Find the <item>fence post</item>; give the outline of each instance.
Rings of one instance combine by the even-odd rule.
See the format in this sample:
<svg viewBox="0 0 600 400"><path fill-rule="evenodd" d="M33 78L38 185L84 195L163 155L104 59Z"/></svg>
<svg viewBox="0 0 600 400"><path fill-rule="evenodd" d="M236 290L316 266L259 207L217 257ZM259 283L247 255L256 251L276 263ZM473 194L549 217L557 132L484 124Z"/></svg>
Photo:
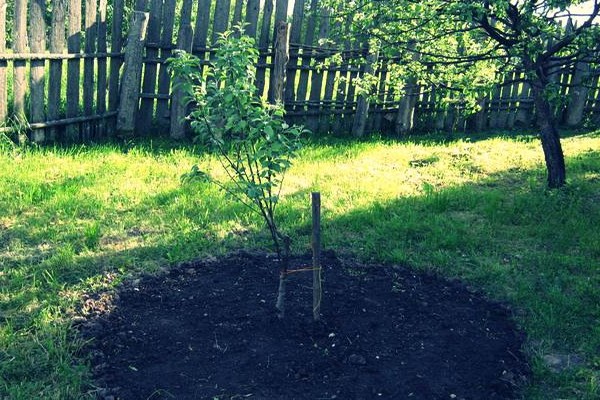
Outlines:
<svg viewBox="0 0 600 400"><path fill-rule="evenodd" d="M355 137L361 137L364 135L369 111L369 102L368 95L360 94L357 101L356 111L353 123L352 130L352 135ZM362 76L368 74L372 74L374 70L374 65L377 61L378 57L378 52L374 53L370 53L367 57Z"/></svg>
<svg viewBox="0 0 600 400"><path fill-rule="evenodd" d="M120 101L117 118L117 131L120 136L129 136L133 135L135 129L136 113L139 101L140 85L142 67L144 43L148 20L148 13L139 11L134 11L127 41L127 45L125 51L125 57L120 96Z"/></svg>
<svg viewBox="0 0 600 400"><path fill-rule="evenodd" d="M286 84L286 70L289 57L289 24L284 21L278 21L276 28L276 35L274 47L274 59L272 76L270 85L271 95L269 96L275 104L284 102L284 95Z"/></svg>
<svg viewBox="0 0 600 400"><path fill-rule="evenodd" d="M177 85L179 78L175 78L173 84L173 90L171 102L170 125L170 136L174 139L180 139L186 136L186 125L183 121L187 114L187 102L185 101L184 94ZM177 48L190 53L192 49L193 31L191 24L191 16L192 0L185 0L182 9L180 27L178 34Z"/></svg>

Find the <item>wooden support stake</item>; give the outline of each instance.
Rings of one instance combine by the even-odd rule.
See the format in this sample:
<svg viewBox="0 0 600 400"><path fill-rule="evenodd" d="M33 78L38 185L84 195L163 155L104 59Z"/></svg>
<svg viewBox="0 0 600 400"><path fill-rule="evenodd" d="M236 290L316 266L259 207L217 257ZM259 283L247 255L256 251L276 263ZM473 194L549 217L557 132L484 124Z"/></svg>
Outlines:
<svg viewBox="0 0 600 400"><path fill-rule="evenodd" d="M312 228L313 274L313 317L314 321L319 321L320 317L322 294L322 277L321 248L321 225L320 221L321 205L320 192L312 192Z"/></svg>
<svg viewBox="0 0 600 400"><path fill-rule="evenodd" d="M134 11L125 51L125 60L120 95L120 105L118 110L117 123L117 130L120 136L132 136L135 130L136 112L138 107L140 88L140 83L142 68L142 60L144 45L144 41L149 17L148 13L138 11Z"/></svg>

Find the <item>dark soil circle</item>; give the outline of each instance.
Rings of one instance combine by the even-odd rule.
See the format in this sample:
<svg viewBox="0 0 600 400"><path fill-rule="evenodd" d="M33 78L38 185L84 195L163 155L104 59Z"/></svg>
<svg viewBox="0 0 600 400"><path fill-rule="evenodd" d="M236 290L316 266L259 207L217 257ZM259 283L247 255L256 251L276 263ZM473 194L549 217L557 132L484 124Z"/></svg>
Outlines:
<svg viewBox="0 0 600 400"><path fill-rule="evenodd" d="M147 277L128 283L116 293L110 310L80 325L81 335L91 340L88 348L96 381L101 388L100 398L133 400L144 399L508 399L519 398L519 389L525 382L528 370L521 348L523 337L517 330L506 307L488 300L459 283L412 271L403 267L367 266L345 259L339 259L331 252L325 252L322 322L312 323L312 272L291 273L288 285L287 317L279 321L274 310L279 268L273 257L263 253L238 252L217 260L203 260L182 264L161 276ZM293 268L304 268L311 264L308 256L292 259Z"/></svg>

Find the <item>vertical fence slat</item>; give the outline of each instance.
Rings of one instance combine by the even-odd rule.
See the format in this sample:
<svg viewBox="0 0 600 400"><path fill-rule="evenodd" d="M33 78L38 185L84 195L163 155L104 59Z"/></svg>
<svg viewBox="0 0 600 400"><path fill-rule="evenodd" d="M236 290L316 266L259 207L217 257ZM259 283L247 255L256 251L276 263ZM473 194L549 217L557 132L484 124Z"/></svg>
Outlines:
<svg viewBox="0 0 600 400"><path fill-rule="evenodd" d="M26 62L23 60L15 60L13 66L13 113L19 117L25 115L25 97L27 88L26 79ZM14 53L24 53L26 50L27 0L16 0L14 5L13 46ZM18 139L22 141L26 139L24 136Z"/></svg>
<svg viewBox="0 0 600 400"><path fill-rule="evenodd" d="M160 41L161 45L161 59L165 60L172 56L171 46L173 38L175 15L175 1L164 1L162 21L163 24ZM166 129L169 125L169 116L170 110L169 99L157 99L156 112L157 124L162 128ZM170 92L170 78L166 64L162 63L160 66L158 81L158 95L168 96Z"/></svg>
<svg viewBox="0 0 600 400"><path fill-rule="evenodd" d="M232 22L232 26L234 26L240 23L242 19L242 12L243 8L244 0L236 0L234 8L234 12Z"/></svg>
<svg viewBox="0 0 600 400"><path fill-rule="evenodd" d="M63 60L51 60L50 63L48 95L47 118L51 121L59 119L60 106L61 102L61 95ZM50 35L50 53L60 54L64 52L66 43L65 28L67 5L67 0L56 0L53 5L52 18L52 23ZM57 140L57 128L49 128L48 135L50 140Z"/></svg>
<svg viewBox="0 0 600 400"><path fill-rule="evenodd" d="M67 103L66 116L69 118L78 116L79 110L80 88L80 59L69 59L67 65L68 72L67 81ZM69 12L68 37L67 42L68 52L72 54L78 54L81 50L81 25L82 21L81 6L81 0L69 0ZM70 141L78 140L79 132L77 125L69 125L67 128L66 139Z"/></svg>
<svg viewBox="0 0 600 400"><path fill-rule="evenodd" d="M355 137L362 137L365 133L365 129L367 120L369 113L370 104L367 95L361 94L357 101L356 111L353 124L352 131L352 135ZM378 53L372 53L367 56L366 61L364 67L363 74L372 74L374 70L374 65L376 64L378 57Z"/></svg>
<svg viewBox="0 0 600 400"><path fill-rule="evenodd" d="M264 66L267 62L267 58L266 54L269 50L271 27L271 22L274 4L273 0L265 0L263 11L263 16L259 44L260 55L258 60L258 64L261 65L257 70L256 75L256 82L257 92L261 97L264 93L266 70Z"/></svg>
<svg viewBox="0 0 600 400"><path fill-rule="evenodd" d="M105 114L107 109L106 104L107 80L107 57L99 57L97 63L97 94L96 98L97 108L97 114L101 115ZM107 53L107 0L99 0L97 20L98 27L97 48L99 53ZM102 137L106 135L106 129L107 125L103 119L98 120L98 134Z"/></svg>
<svg viewBox="0 0 600 400"><path fill-rule="evenodd" d="M296 87L296 77L299 57L298 56L301 33L304 16L304 7L307 0L296 0L294 6L292 24L290 30L290 58L288 62L288 73L285 94L286 97L285 101L286 103L295 101Z"/></svg>
<svg viewBox="0 0 600 400"><path fill-rule="evenodd" d="M134 11L127 39L127 45L125 49L125 57L124 68L120 93L120 97L117 120L117 130L120 135L126 137L133 135L135 129L136 113L138 109L139 96L141 85L142 62L144 43L144 39L146 34L148 19L148 14L140 11Z"/></svg>
<svg viewBox="0 0 600 400"><path fill-rule="evenodd" d="M323 86L323 80L324 74L319 65L316 65L312 72L311 87L309 98L311 105L309 109L320 114L321 107L319 104L321 103ZM315 58L316 64L321 64L325 58L322 54L321 50L322 46L320 44L322 40L328 38L330 25L330 9L326 7L321 9L319 15L319 32L318 32L319 56ZM308 120L313 122L307 124L309 129L315 133L321 129L320 125L321 115L316 115Z"/></svg>
<svg viewBox="0 0 600 400"><path fill-rule="evenodd" d="M123 32L124 0L113 0L113 9L111 33L111 52L115 53L119 53L122 51L123 41ZM119 94L120 70L122 63L122 59L119 57L112 57L110 61L110 67L108 109L111 113L117 111L119 99ZM109 133L112 135L116 130L116 119L111 119L109 126Z"/></svg>
<svg viewBox="0 0 600 400"><path fill-rule="evenodd" d="M207 49L208 32L210 23L210 12L211 0L199 0L198 5L196 23L194 31L193 44L192 50L194 54L204 61L207 59L207 54L210 58L210 53ZM200 65L201 71L204 69L204 65Z"/></svg>
<svg viewBox="0 0 600 400"><path fill-rule="evenodd" d="M286 81L286 70L289 57L289 24L284 21L280 21L275 25L277 26L274 47L274 57L272 75L270 86L271 93L274 103L282 103L284 100L284 96Z"/></svg>
<svg viewBox="0 0 600 400"><path fill-rule="evenodd" d="M589 79L589 73L591 72L591 68L589 64L584 62L577 62L574 67L572 74L571 88L571 92L569 95L569 100L565 114L565 122L567 126L574 127L580 125L583 119L586 101L587 101L589 89L584 83L585 80Z"/></svg>
<svg viewBox="0 0 600 400"><path fill-rule="evenodd" d="M246 9L245 22L248 24L245 31L247 35L256 38L257 29L258 25L258 20L260 9L260 0L248 0Z"/></svg>
<svg viewBox="0 0 600 400"><path fill-rule="evenodd" d="M8 115L7 82L7 67L8 63L4 60L0 60L0 126L4 123ZM4 53L6 49L6 19L7 5L6 0L0 0L0 53Z"/></svg>
<svg viewBox="0 0 600 400"><path fill-rule="evenodd" d="M97 15L97 0L85 0L85 41L84 50L86 54L91 54L96 51L97 29L96 21ZM94 71L95 58L88 57L84 59L83 101L84 113L87 117L94 114ZM89 123L83 123L83 140L90 140L92 133L92 125Z"/></svg>
<svg viewBox="0 0 600 400"><path fill-rule="evenodd" d="M32 123L45 121L45 60L32 60L30 68L30 108L31 106L30 119ZM45 0L35 0L30 3L29 14L30 12L29 32L30 51L34 53L42 53L46 51L46 24L44 19L45 7ZM32 132L32 140L36 143L42 143L45 139L45 129L37 129Z"/></svg>
<svg viewBox="0 0 600 400"><path fill-rule="evenodd" d="M228 28L230 10L231 4L231 0L217 0L216 3L214 16L212 38L211 44L213 47L219 38L219 34L225 32Z"/></svg>
<svg viewBox="0 0 600 400"><path fill-rule="evenodd" d="M312 54L312 50L306 50L313 46L316 23L318 0L311 0L310 9L306 26L306 34L303 42L305 46L302 50L302 56L301 69L297 92L297 102L305 102L308 88L309 70L311 63L311 57L307 56L307 51Z"/></svg>
<svg viewBox="0 0 600 400"><path fill-rule="evenodd" d="M148 60L145 64L143 79L142 90L143 94L154 94L156 85L157 65L155 61L158 56L158 49L155 47L146 47L146 59ZM162 15L162 0L151 0L150 14L147 31L146 42L154 45L158 44L160 37L160 23ZM141 133L145 134L150 132L153 120L154 108L155 99L144 97L141 100L140 110L138 114L138 125Z"/></svg>
<svg viewBox="0 0 600 400"><path fill-rule="evenodd" d="M279 22L287 22L288 9L289 5L289 0L276 0L275 9L275 15L274 28L273 41L275 41L277 28Z"/></svg>
<svg viewBox="0 0 600 400"><path fill-rule="evenodd" d="M187 114L187 105L185 101L184 95L179 88L175 87L172 94L170 121L170 136L175 139L179 139L185 137L186 131L186 125L184 119ZM191 24L191 18L192 0L184 0L181 13L180 28L179 26L177 48L189 52L192 50L193 32Z"/></svg>
<svg viewBox="0 0 600 400"><path fill-rule="evenodd" d="M209 24L210 24L210 12L211 0L199 0L197 10L197 14L196 23L194 31L194 38L193 44L194 48L205 48L207 44ZM196 50L196 54L202 59L204 59L206 53L204 51L200 52Z"/></svg>

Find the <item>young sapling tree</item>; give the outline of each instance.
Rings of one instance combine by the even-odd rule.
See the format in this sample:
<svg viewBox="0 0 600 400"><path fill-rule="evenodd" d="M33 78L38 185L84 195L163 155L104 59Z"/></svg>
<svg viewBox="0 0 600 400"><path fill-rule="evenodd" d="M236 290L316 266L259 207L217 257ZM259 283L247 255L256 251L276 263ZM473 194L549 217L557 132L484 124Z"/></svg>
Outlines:
<svg viewBox="0 0 600 400"><path fill-rule="evenodd" d="M275 212L279 201L285 174L300 146L300 137L306 130L298 126L290 126L283 120L284 110L281 104L267 104L257 93L255 82L256 63L258 58L258 52L253 38L244 35L242 29L237 27L238 35L231 30L221 34L217 44L217 51L207 70L203 75L200 60L195 56L185 52L178 52L176 57L168 60L170 69L177 78L178 85L188 96L192 110L188 117L191 128L197 135L197 139L214 151L228 179L225 183L202 171L196 166L184 177L205 179L216 184L227 193L261 216L268 228L276 253L282 265L280 273L278 296L276 305L281 319L284 315L285 290L290 249L290 239L280 231Z"/></svg>

